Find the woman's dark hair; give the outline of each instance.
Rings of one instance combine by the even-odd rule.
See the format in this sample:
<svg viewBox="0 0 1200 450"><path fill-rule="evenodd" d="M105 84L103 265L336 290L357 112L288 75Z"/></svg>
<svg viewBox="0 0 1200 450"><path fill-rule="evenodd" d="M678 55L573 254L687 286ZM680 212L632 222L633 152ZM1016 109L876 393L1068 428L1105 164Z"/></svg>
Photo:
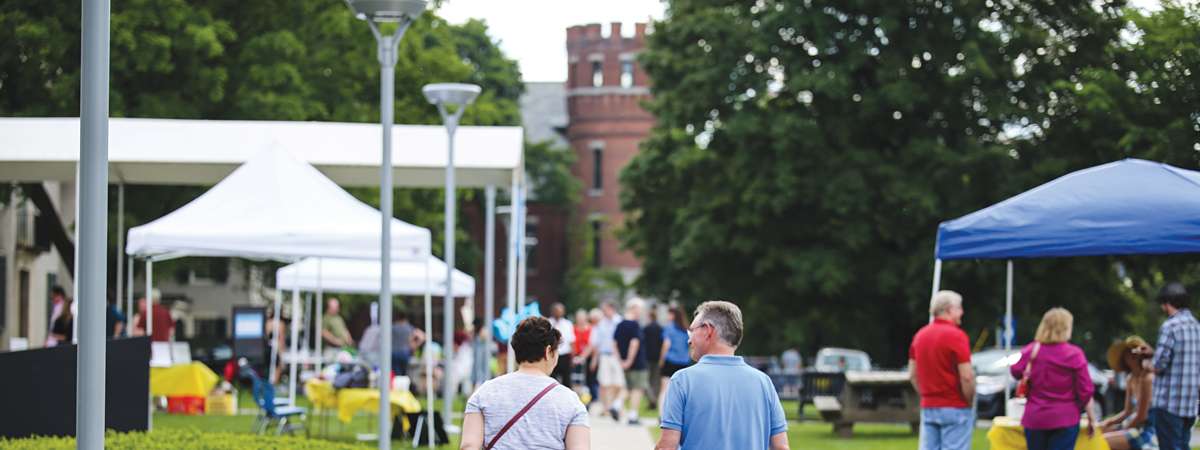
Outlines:
<svg viewBox="0 0 1200 450"><path fill-rule="evenodd" d="M560 344L561 335L545 317L534 316L522 320L518 325L511 338L511 345L513 349L516 361L519 363L540 361L544 359L547 346L555 348Z"/></svg>
<svg viewBox="0 0 1200 450"><path fill-rule="evenodd" d="M1186 289L1181 283L1175 282L1171 282L1164 286L1156 297L1159 304L1169 304L1175 308L1180 309L1188 307L1189 299Z"/></svg>
<svg viewBox="0 0 1200 450"><path fill-rule="evenodd" d="M477 336L481 335L484 325L484 320L480 317L475 317L472 323L473 327L473 335Z"/></svg>
<svg viewBox="0 0 1200 450"><path fill-rule="evenodd" d="M688 330L687 320L684 313L682 309L678 307L669 307L669 312L674 315L674 319L673 323L679 328L683 330Z"/></svg>

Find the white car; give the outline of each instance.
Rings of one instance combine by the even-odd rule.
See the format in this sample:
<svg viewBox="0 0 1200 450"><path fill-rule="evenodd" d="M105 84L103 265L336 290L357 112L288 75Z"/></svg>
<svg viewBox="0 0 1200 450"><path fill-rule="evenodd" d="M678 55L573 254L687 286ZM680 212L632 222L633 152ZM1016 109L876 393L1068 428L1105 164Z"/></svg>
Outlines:
<svg viewBox="0 0 1200 450"><path fill-rule="evenodd" d="M833 372L864 371L871 370L871 362L869 357L864 351L840 348L824 348L819 350L816 356L814 366L815 371L820 372Z"/></svg>

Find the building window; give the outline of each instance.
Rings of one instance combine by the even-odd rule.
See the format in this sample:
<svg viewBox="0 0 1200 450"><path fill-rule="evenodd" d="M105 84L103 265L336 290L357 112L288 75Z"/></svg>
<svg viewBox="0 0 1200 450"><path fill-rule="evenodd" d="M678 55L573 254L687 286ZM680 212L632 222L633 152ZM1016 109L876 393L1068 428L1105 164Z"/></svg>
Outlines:
<svg viewBox="0 0 1200 450"><path fill-rule="evenodd" d="M634 62L629 60L621 62L621 70L620 83L622 88L629 88L633 86L634 82Z"/></svg>
<svg viewBox="0 0 1200 450"><path fill-rule="evenodd" d="M602 61L591 61L592 71L592 87L599 87L603 86L604 82L603 69L602 65Z"/></svg>
<svg viewBox="0 0 1200 450"><path fill-rule="evenodd" d="M603 188L603 145L598 143L593 145L592 152L593 165L592 178L592 189L593 193L599 193Z"/></svg>
<svg viewBox="0 0 1200 450"><path fill-rule="evenodd" d="M568 78L568 87L576 87L576 80L578 76L577 72L578 66L577 62L573 61L569 63Z"/></svg>
<svg viewBox="0 0 1200 450"><path fill-rule="evenodd" d="M602 231L602 223L599 219L591 221L592 241L591 245L592 255L592 262L594 267L600 267L602 262L601 255Z"/></svg>

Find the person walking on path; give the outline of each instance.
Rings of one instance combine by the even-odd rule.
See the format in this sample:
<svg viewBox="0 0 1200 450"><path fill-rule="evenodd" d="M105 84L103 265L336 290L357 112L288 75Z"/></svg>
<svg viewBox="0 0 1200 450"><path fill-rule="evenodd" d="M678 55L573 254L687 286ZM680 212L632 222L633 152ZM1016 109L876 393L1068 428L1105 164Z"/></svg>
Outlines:
<svg viewBox="0 0 1200 450"><path fill-rule="evenodd" d="M635 298L627 302L625 310L625 319L616 326L614 333L614 338L625 382L628 404L625 415L630 425L640 424L639 413L642 398L648 387L648 376L643 344L644 339L639 321L644 304L642 300Z"/></svg>
<svg viewBox="0 0 1200 450"><path fill-rule="evenodd" d="M604 301L601 306L603 317L592 328L592 334L590 338L592 359L590 368L596 371L596 376L600 389L600 404L602 408L607 408L614 419L618 419L619 415L616 402L625 386L624 374L621 366L621 362L616 354L615 343L613 338L616 326L621 320L617 314L615 304L611 301Z"/></svg>
<svg viewBox="0 0 1200 450"><path fill-rule="evenodd" d="M561 335L546 318L536 316L520 321L510 340L519 370L485 382L467 401L464 414L461 449L468 450L490 449L505 450L547 449L586 450L590 449L590 433L588 413L576 394L549 376L558 362L558 347L562 339Z"/></svg>
<svg viewBox="0 0 1200 450"><path fill-rule="evenodd" d="M558 354L558 361L552 376L565 386L571 387L570 382L570 376L573 368L572 359L573 344L575 340L574 326L570 320L565 317L566 312L565 307L562 303L553 303L551 311L552 317L550 320L555 329L559 331L562 338L557 350Z"/></svg>
<svg viewBox="0 0 1200 450"><path fill-rule="evenodd" d="M662 366L660 380L651 379L652 383L660 383L658 404L662 405L669 387L670 378L679 371L691 365L691 359L689 355L688 340L688 324L682 309L678 307L671 307L668 311L669 322L663 330L663 341L660 359Z"/></svg>
<svg viewBox="0 0 1200 450"><path fill-rule="evenodd" d="M648 322L642 330L643 339L641 347L644 348L644 353L648 377L648 388L646 393L651 411L656 409L660 401L660 382L664 351L663 329L658 322L657 308L651 307L648 312Z"/></svg>
<svg viewBox="0 0 1200 450"><path fill-rule="evenodd" d="M1087 411L1086 431L1090 436L1094 431L1094 419L1088 406L1095 390L1082 349L1069 343L1073 327L1073 316L1065 308L1055 307L1046 312L1036 331L1035 342L1025 346L1017 363L1010 367L1011 376L1022 381L1027 387L1026 404L1021 421L1029 450L1074 450L1080 430L1080 412Z"/></svg>
<svg viewBox="0 0 1200 450"><path fill-rule="evenodd" d="M1153 388L1150 417L1154 424L1158 441L1162 450L1188 449L1191 436L1191 430L1196 421L1197 407L1200 402L1200 325L1190 310L1188 293L1182 284L1174 282L1166 285L1160 292L1157 299L1161 309L1168 317L1161 326L1152 364L1156 376Z"/></svg>
<svg viewBox="0 0 1200 450"><path fill-rule="evenodd" d="M920 397L921 409L919 450L969 450L974 424L974 414L971 407L975 393L975 378L970 359L971 355L967 335L959 327L964 313L961 294L951 291L940 291L931 298L930 314L934 317L933 321L921 328L913 338L909 351L909 368L911 381Z"/></svg>
<svg viewBox="0 0 1200 450"><path fill-rule="evenodd" d="M1104 436L1111 450L1149 450L1158 448L1153 423L1149 419L1149 410L1154 374L1144 366L1144 361L1152 356L1147 343L1139 337L1132 336L1109 347L1107 354L1108 364L1114 372L1127 374L1126 393L1123 411L1101 422L1100 428L1105 432Z"/></svg>
<svg viewBox="0 0 1200 450"><path fill-rule="evenodd" d="M723 301L707 301L698 306L690 329L689 355L698 363L674 373L661 408L661 435L655 450L695 449L716 450L785 450L789 448L786 418L775 388L766 374L746 364L735 352L743 336L742 312L735 304Z"/></svg>

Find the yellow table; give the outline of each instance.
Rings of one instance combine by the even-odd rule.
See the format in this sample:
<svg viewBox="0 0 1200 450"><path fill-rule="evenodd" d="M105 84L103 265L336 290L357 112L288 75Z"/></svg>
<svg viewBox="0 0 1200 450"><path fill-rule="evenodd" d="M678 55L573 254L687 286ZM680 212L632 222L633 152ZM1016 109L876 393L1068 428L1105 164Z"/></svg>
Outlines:
<svg viewBox="0 0 1200 450"><path fill-rule="evenodd" d="M357 412L374 413L378 411L379 397L379 389L359 388L352 388L334 389L329 381L325 380L313 379L305 383L306 394L316 407L324 409L332 409L336 408L338 419L344 423L349 423ZM421 411L421 403L408 391L400 391L392 390L390 394L392 407L391 412L393 416L401 412L408 413L415 413Z"/></svg>
<svg viewBox="0 0 1200 450"><path fill-rule="evenodd" d="M187 363L164 368L150 368L150 387L151 395L172 397L177 396L207 397L220 379L218 375L202 363L196 362Z"/></svg>
<svg viewBox="0 0 1200 450"><path fill-rule="evenodd" d="M998 416L993 420L993 424L987 435L991 450L1027 450L1024 431L1018 421L1002 416ZM1092 436L1088 436L1085 430L1081 429L1075 446L1075 450L1111 450L1103 436L1103 434L1098 428Z"/></svg>

